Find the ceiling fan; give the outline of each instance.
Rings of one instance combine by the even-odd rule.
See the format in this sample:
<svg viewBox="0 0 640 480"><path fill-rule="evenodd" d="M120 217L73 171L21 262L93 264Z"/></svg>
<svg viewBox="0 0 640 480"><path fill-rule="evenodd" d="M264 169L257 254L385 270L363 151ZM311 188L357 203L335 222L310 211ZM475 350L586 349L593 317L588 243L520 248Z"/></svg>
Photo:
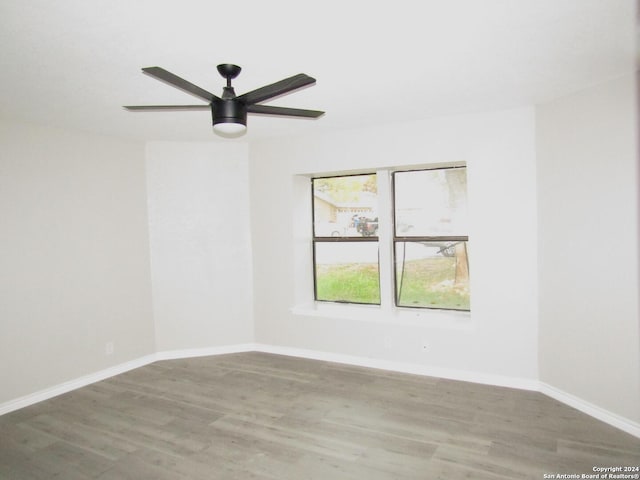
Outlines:
<svg viewBox="0 0 640 480"><path fill-rule="evenodd" d="M219 64L217 69L221 76L227 80L221 98L159 67L148 67L141 69L144 73L175 87L209 102L207 105L161 105L139 106L124 106L126 110L135 111L190 110L202 110L211 109L212 114L214 131L224 136L238 136L246 131L246 121L248 113L296 117L317 118L325 113L321 111L263 105L259 103L315 83L315 79L305 74L301 73L241 95L237 96L231 84L231 80L237 77L241 71L241 67L231 64Z"/></svg>

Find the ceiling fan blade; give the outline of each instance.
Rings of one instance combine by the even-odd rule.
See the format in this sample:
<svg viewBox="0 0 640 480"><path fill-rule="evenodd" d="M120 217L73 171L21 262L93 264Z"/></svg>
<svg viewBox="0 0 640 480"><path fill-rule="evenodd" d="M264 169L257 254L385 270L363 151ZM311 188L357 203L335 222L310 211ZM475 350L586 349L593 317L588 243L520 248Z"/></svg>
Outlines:
<svg viewBox="0 0 640 480"><path fill-rule="evenodd" d="M275 83L257 89L239 96L238 99L249 105L255 104L280 95L284 94L311 84L315 83L315 79L305 74L301 73Z"/></svg>
<svg viewBox="0 0 640 480"><path fill-rule="evenodd" d="M210 105L151 105L147 106L125 106L122 107L130 111L157 111L166 110L177 111L181 110L185 111L206 110L210 110Z"/></svg>
<svg viewBox="0 0 640 480"><path fill-rule="evenodd" d="M262 105L250 105L246 107L248 113L253 113L271 115L290 116L297 117L316 118L324 114L326 112L320 111L293 108Z"/></svg>
<svg viewBox="0 0 640 480"><path fill-rule="evenodd" d="M179 89L211 102L219 98L207 91L159 67L145 67L147 68L142 68L143 72L157 79L165 82Z"/></svg>

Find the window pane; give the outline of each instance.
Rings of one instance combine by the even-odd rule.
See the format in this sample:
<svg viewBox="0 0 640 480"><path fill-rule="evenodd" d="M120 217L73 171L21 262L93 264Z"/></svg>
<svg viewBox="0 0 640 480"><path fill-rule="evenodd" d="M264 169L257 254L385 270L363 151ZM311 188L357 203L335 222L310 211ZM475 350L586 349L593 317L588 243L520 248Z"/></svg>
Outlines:
<svg viewBox="0 0 640 480"><path fill-rule="evenodd" d="M465 310L470 310L468 254L467 249L467 242L445 241L441 242L395 242L396 276L396 297L398 306L411 307L422 307Z"/></svg>
<svg viewBox="0 0 640 480"><path fill-rule="evenodd" d="M464 236L468 235L467 222L466 168L449 168L432 170L398 172L394 174L395 208L395 222L396 236Z"/></svg>
<svg viewBox="0 0 640 480"><path fill-rule="evenodd" d="M377 183L375 174L312 179L313 181L314 237L342 237L377 236L378 225L377 202Z"/></svg>
<svg viewBox="0 0 640 480"><path fill-rule="evenodd" d="M315 250L316 300L342 302L376 304L380 303L378 259L378 242L315 242Z"/></svg>

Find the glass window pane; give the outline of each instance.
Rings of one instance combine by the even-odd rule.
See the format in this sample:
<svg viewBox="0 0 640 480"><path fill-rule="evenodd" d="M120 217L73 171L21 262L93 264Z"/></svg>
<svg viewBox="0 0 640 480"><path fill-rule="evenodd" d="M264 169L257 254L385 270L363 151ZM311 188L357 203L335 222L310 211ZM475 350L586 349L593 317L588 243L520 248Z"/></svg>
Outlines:
<svg viewBox="0 0 640 480"><path fill-rule="evenodd" d="M421 307L466 310L470 310L469 275L467 242L444 241L440 242L395 242L396 276L396 297L398 306L411 307Z"/></svg>
<svg viewBox="0 0 640 480"><path fill-rule="evenodd" d="M395 172L394 177L395 207L395 236L464 236L468 235L467 226L467 195L466 168L449 168L443 169L401 172Z"/></svg>
<svg viewBox="0 0 640 480"><path fill-rule="evenodd" d="M313 179L314 237L344 237L377 236L378 225L377 182L375 174L369 174Z"/></svg>
<svg viewBox="0 0 640 480"><path fill-rule="evenodd" d="M316 300L340 302L379 304L380 300L378 260L378 242L315 242L315 268Z"/></svg>

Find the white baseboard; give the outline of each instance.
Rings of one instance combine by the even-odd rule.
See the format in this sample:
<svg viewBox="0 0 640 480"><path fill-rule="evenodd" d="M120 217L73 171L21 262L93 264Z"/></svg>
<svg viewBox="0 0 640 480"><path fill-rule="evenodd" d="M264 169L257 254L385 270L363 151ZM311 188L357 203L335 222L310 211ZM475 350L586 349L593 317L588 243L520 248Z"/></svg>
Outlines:
<svg viewBox="0 0 640 480"><path fill-rule="evenodd" d="M106 379L149 364L161 360L165 360L236 353L256 350L256 345L252 343L234 345L158 352L120 364L56 385L38 391L0 404L0 415L32 405L68 392Z"/></svg>
<svg viewBox="0 0 640 480"><path fill-rule="evenodd" d="M223 346L217 346L204 348L188 349L164 351L156 353L156 360L166 360L197 357L220 355L224 354L256 351L257 344L251 343L244 344L240 344Z"/></svg>
<svg viewBox="0 0 640 480"><path fill-rule="evenodd" d="M155 354L152 354L120 364L68 381L62 383L0 404L0 415L32 405L68 392L91 384L143 366L152 363L156 360Z"/></svg>
<svg viewBox="0 0 640 480"><path fill-rule="evenodd" d="M434 367L423 365L362 357L326 352L288 347L260 344L255 344L256 351L332 362L391 371L470 382L526 390L538 391L539 383L535 380L481 373Z"/></svg>
<svg viewBox="0 0 640 480"><path fill-rule="evenodd" d="M251 343L242 344L193 349L174 350L158 352L53 386L19 398L0 404L0 415L8 413L128 371L157 361L255 351L345 364L420 375L533 391L538 391L640 439L640 424L597 406L545 383L535 380L433 367L423 365L399 362L282 346Z"/></svg>
<svg viewBox="0 0 640 480"><path fill-rule="evenodd" d="M261 344L256 344L255 350L263 352L346 364L421 375L518 389L523 390L538 391L599 420L634 436L640 438L640 424L590 403L580 398L562 391L543 382L527 379L433 367L422 365L397 362L296 348Z"/></svg>
<svg viewBox="0 0 640 480"><path fill-rule="evenodd" d="M539 382L539 391L544 394L578 410L592 417L593 417L634 436L640 438L640 424L586 401L582 399L543 382Z"/></svg>

